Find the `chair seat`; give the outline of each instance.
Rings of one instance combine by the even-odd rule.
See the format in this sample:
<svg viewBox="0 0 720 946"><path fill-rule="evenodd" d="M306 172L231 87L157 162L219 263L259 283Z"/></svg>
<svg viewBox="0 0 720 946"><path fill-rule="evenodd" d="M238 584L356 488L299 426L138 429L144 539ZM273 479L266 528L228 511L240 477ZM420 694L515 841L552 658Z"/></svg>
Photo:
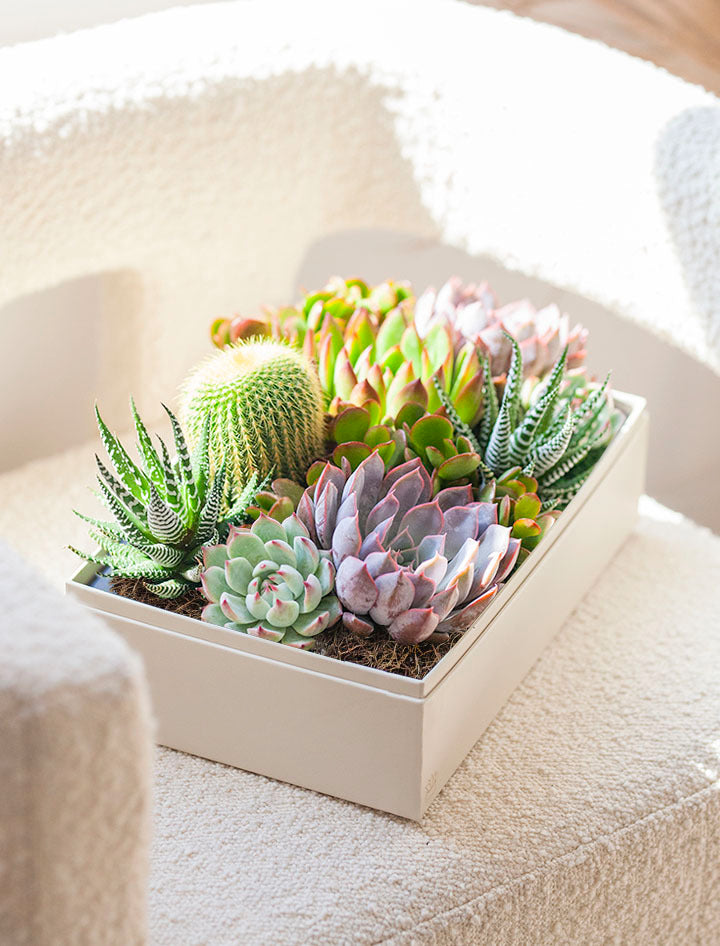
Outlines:
<svg viewBox="0 0 720 946"><path fill-rule="evenodd" d="M156 817L150 909L153 946L261 944L560 944L711 944L720 938L720 538L644 498L636 530L431 807L423 822L417 824L166 749L157 750ZM85 487L92 481L92 449L86 446L0 476L0 534L58 584L74 567L64 543L82 544L85 527L68 513L72 506L89 510Z"/></svg>

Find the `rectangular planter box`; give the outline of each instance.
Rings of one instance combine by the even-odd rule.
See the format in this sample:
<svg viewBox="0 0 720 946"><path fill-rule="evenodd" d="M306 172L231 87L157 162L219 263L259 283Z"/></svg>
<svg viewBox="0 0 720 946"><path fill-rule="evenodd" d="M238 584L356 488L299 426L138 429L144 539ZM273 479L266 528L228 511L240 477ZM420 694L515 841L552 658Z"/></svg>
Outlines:
<svg viewBox="0 0 720 946"><path fill-rule="evenodd" d="M648 418L644 399L615 392L615 401L627 418L580 491L545 538L462 638L422 680L414 680L242 635L90 587L98 568L86 563L67 584L67 591L97 613L144 658L158 725L158 741L163 745L412 819L419 819L632 529L644 482Z"/></svg>

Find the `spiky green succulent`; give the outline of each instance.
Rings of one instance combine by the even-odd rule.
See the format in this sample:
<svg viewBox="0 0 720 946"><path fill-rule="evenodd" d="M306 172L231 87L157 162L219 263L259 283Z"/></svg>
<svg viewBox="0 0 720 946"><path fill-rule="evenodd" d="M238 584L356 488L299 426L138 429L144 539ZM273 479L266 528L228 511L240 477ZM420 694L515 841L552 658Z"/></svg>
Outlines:
<svg viewBox="0 0 720 946"><path fill-rule="evenodd" d="M202 589L209 603L202 612L202 620L239 632L305 649L311 648L315 636L337 622L342 614L338 599L332 593L335 582L335 569L329 551L319 551L308 530L294 513L281 522L263 514L248 528L232 528L226 543L205 549L203 554Z"/></svg>
<svg viewBox="0 0 720 946"><path fill-rule="evenodd" d="M530 403L524 404L522 397L522 356L517 341L509 336L513 352L502 399L499 404L487 365L484 374L483 415L474 431L458 416L451 401L437 384L438 393L457 434L465 436L482 461L479 468L486 481L501 477L512 467L519 466L526 475L534 477L544 508L561 508L569 502L584 483L612 437L618 421L614 414L608 389L609 375L600 386L588 384L582 375L566 377L567 346L563 351L546 379L535 387Z"/></svg>
<svg viewBox="0 0 720 946"><path fill-rule="evenodd" d="M216 353L200 365L187 380L181 398L180 416L191 444L200 442L207 422L211 472L219 469L224 459L227 474L226 504L230 506L251 474L286 476L302 479L310 463L322 453L325 425L324 400L315 369L303 354L284 342L261 339L241 342Z"/></svg>
<svg viewBox="0 0 720 946"><path fill-rule="evenodd" d="M93 555L71 549L86 560L111 568L115 575L142 580L146 589L161 598L175 598L199 581L198 561L204 547L217 543L231 525L241 522L256 492L257 476L252 476L238 495L235 505L221 516L221 504L225 475L223 463L211 477L208 460L208 424L204 424L196 449L190 453L181 427L173 413L165 406L172 428L176 456L173 460L163 440L158 436L160 451L156 447L131 400L140 466L133 461L118 438L110 432L96 407L96 417L102 441L115 472L111 472L97 455L99 498L116 519L113 523L75 513L89 524L89 536L101 547L101 552Z"/></svg>

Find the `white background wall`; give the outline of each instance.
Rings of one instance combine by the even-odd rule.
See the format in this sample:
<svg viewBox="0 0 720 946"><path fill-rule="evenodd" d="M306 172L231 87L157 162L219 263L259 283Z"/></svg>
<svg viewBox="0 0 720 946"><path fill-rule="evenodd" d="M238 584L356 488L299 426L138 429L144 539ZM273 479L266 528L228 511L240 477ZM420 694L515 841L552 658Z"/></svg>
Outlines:
<svg viewBox="0 0 720 946"><path fill-rule="evenodd" d="M62 32L67 32L173 7L205 2L209 0L0 0L0 45L6 45L53 36Z"/></svg>

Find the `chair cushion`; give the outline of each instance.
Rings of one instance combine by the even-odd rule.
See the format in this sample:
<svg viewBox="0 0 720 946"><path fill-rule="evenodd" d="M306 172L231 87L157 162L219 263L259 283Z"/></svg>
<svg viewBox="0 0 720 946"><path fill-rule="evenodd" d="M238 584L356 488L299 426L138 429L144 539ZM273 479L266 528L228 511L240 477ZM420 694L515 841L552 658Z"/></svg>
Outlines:
<svg viewBox="0 0 720 946"><path fill-rule="evenodd" d="M61 943L89 946L140 946L146 939L148 855L150 841L153 725L142 664L122 640L76 601L59 597L38 572L21 561L16 550L1 541L0 546L0 818L0 942L9 946L56 946ZM5 513L26 538L45 532L48 541L60 541L57 525L27 511L33 495L24 493L10 502L5 498ZM42 493L43 484L30 476L28 485ZM51 493L62 503L61 483Z"/></svg>
<svg viewBox="0 0 720 946"><path fill-rule="evenodd" d="M445 944L473 941L492 944L709 944L720 936L720 538L645 498L634 533L436 800L423 821L417 824L166 749L158 749L156 776L157 805L150 910L154 946L257 944ZM82 524L73 524L65 513L73 503L88 508L84 485L89 482L92 451L86 447L0 477L0 532L59 582L73 565L57 551L65 540L81 542Z"/></svg>

